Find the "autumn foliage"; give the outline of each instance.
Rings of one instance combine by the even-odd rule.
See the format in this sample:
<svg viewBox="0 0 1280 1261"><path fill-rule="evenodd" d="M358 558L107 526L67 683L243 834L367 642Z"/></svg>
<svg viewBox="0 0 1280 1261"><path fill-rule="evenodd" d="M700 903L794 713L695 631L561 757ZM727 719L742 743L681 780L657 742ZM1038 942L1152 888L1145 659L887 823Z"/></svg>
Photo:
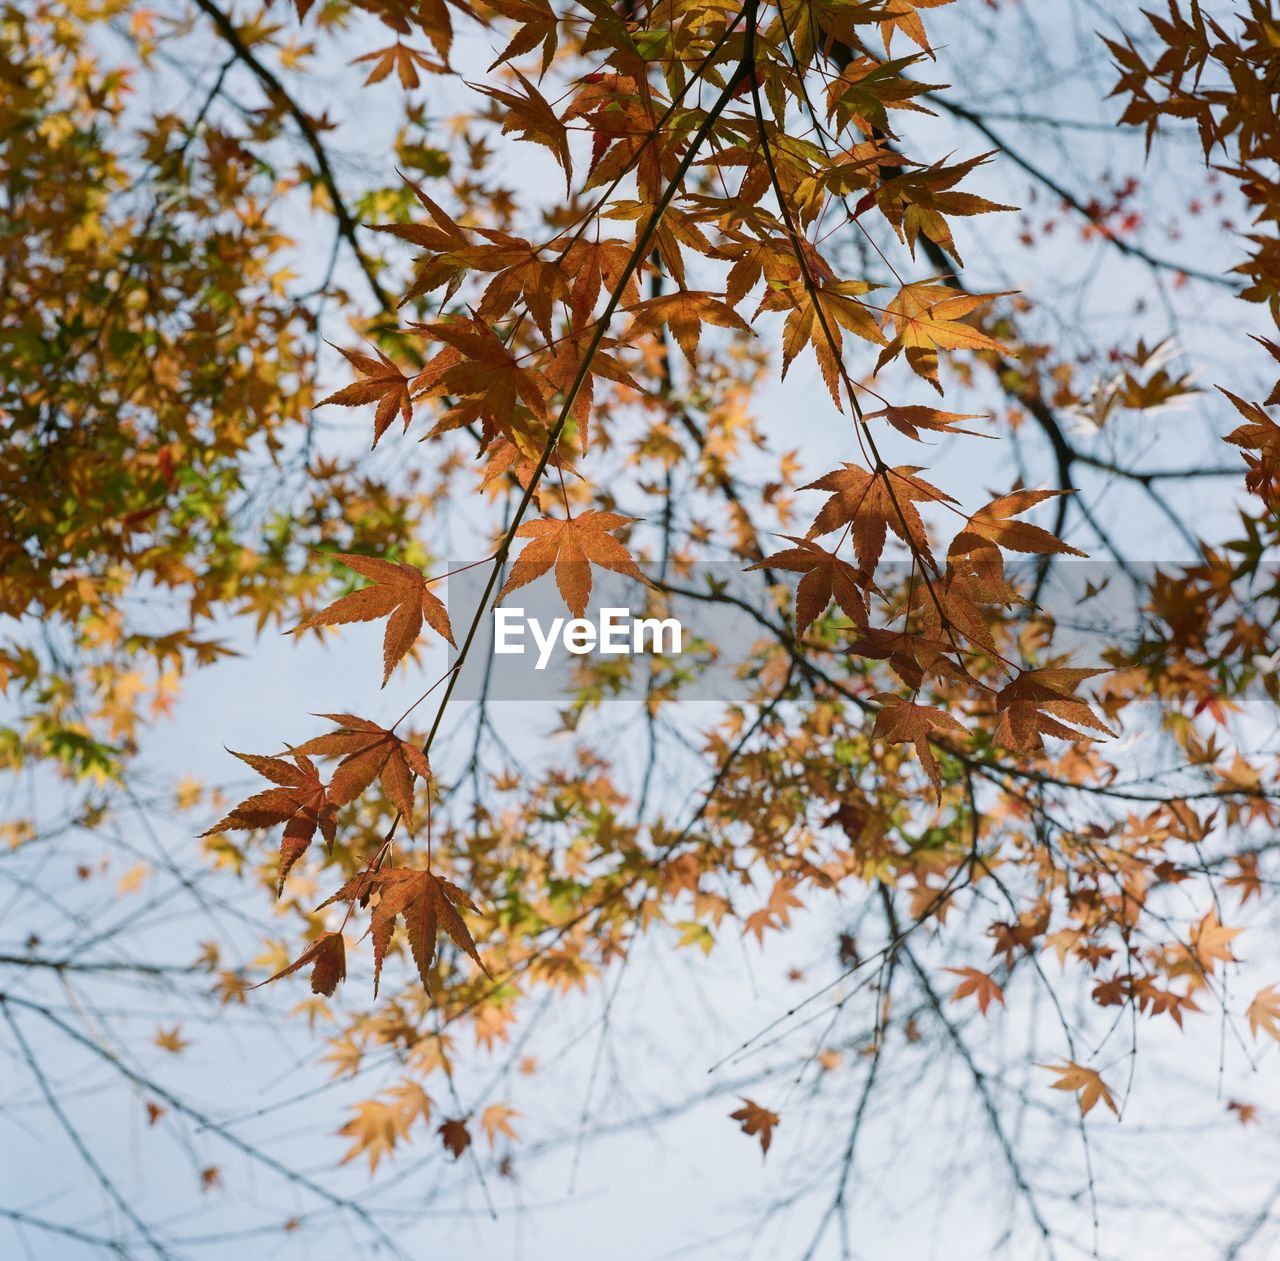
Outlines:
<svg viewBox="0 0 1280 1261"><path fill-rule="evenodd" d="M395 1079L348 1106L345 1158L378 1170L424 1125L453 1162L501 1147L504 1175L522 1147L515 1093L464 1108L455 1083L470 1061L511 1050L528 1011L610 985L639 947L769 950L812 928L823 904L853 924L830 953L839 967L785 1011L769 1011L743 1050L831 1004L833 1024L861 1001L866 1025L848 1062L819 1044L798 1071L864 1073L832 1204L840 1207L880 1059L930 1036L963 1062L1039 1238L1050 1235L991 1087L964 1039L1049 997L1052 1049L1035 1061L1037 1109L1068 1093L1079 1132L1124 1117L1144 1026L1219 1021L1253 1055L1280 1038L1280 975L1247 975L1247 903L1268 903L1267 855L1277 820L1275 638L1280 507L1280 391L1171 371L1135 316L1106 347L1108 385L1088 387L1070 345L1046 341L1030 298L968 279L971 234L1013 242L1019 213L992 192L1001 169L1042 180L1099 246L1171 283L1216 285L1247 317L1259 374L1280 362L1280 286L1276 15L1269 0L1217 15L1177 2L1095 42L1098 70L1151 153L1189 120L1203 159L1253 216L1234 272L1196 277L1137 245L1102 204L1075 205L1031 159L1003 154L990 122L947 94L976 74L930 32L974 0L597 3L335 0L257 7L195 0L187 15L266 104L223 117L221 76L196 119L161 111L140 132L141 152L113 154L105 134L134 120L127 75L94 63L95 5L4 13L5 316L0 612L62 638L0 643L0 677L22 714L0 745L6 765L129 786L142 732L194 669L255 648L212 627L234 615L309 652L375 628L358 713L330 699L351 681L317 671L313 693L268 715L275 741L233 755L261 778L242 799L217 793L201 824L205 861L248 877L279 910L265 953L245 969L208 962L226 1002L264 1004L309 990L341 1077L391 1049ZM754 629L737 691L690 720L680 704L698 669L646 664L636 729L619 741L591 729L623 684L617 665L587 657L568 703L513 721L459 696L459 680L483 663L493 607L552 586L568 617L583 618L605 573L634 580L648 610L679 599L747 614ZM350 206L325 150L326 118L296 95L314 58L371 99L447 100L447 128L410 103L378 144L384 182ZM1185 401L1233 415L1209 464L1183 470L1104 438L1114 412L1147 419ZM1095 474L1127 487L1188 557L1127 553L1081 480ZM780 1078L733 1091L727 1117L773 1166L798 1103ZM1205 476L1231 491L1211 538L1176 493ZM164 22L119 0L140 66L162 56ZM333 250L316 290L303 295L289 259L310 238ZM758 599L704 576L704 562L751 577ZM235 774L211 729L203 777ZM139 169L169 200L130 207ZM276 169L267 159L287 134L303 156ZM146 615L152 592L177 611L166 629ZM463 572L480 601L448 599ZM1053 584L1085 574L1065 605ZM1097 608L1103 632L1077 634Z"/></svg>

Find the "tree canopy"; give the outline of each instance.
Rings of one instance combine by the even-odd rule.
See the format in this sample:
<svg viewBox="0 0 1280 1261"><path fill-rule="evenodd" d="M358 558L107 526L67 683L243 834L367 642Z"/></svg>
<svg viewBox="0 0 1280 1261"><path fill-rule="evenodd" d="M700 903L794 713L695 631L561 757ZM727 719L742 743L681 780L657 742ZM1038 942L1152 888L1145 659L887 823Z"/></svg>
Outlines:
<svg viewBox="0 0 1280 1261"><path fill-rule="evenodd" d="M979 1211L952 1170L935 1196L967 1256L1136 1255L1163 1055L1182 1030L1195 1081L1166 1112L1231 1153L1202 1199L1188 1256L1267 1256L1277 1193L1242 1176L1239 1152L1270 1126L1258 1079L1280 1042L1273 894L1277 786L1280 280L1276 14L1271 0L1042 13L994 0L621 0L300 0L284 3L40 1L0 9L0 422L0 760L10 787L0 868L14 899L0 955L0 1043L76 1167L70 1199L0 1201L16 1234L89 1254L218 1255L240 1236L326 1253L326 1221L395 1253L418 1220L383 1191L429 1160L442 1198L478 1188L480 1213L520 1212L523 1169L567 1157L571 1204L584 1146L713 1106L716 1123L761 1164L762 1202L743 1224L787 1222L779 1256L890 1256L861 1174L930 1116L919 1089L964 1099L1009 1210ZM495 653L494 607L554 608L570 630L622 582L636 616L688 621L681 650L574 656L563 689L508 696ZM240 1197L202 1235L122 1179L99 1105L76 1099L76 1066L128 1102L152 1162L184 1150L197 1198ZM327 1133L325 1158L217 1105L218 1064L194 1058L230 1013L247 1023L244 1080L284 1080L293 1133ZM702 1085L628 1107L644 1050L618 1032L633 1021L659 1055L685 1044L664 991L673 968L698 990L713 1031L693 1038ZM289 1189L289 1212L253 1201L257 1176ZM273 1063L258 1020L308 1061Z"/></svg>

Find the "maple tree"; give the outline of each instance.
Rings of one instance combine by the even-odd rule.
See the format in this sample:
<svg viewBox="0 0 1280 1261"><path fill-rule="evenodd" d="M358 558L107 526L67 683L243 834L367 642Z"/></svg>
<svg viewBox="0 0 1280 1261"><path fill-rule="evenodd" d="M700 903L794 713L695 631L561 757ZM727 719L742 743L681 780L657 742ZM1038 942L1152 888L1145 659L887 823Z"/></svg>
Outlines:
<svg viewBox="0 0 1280 1261"><path fill-rule="evenodd" d="M201 867L180 864L160 841L118 881L120 897L138 896L153 862L218 925L195 965L97 959L82 924L53 950L36 931L6 965L78 981L106 968L203 987L225 1008L297 1001L350 1094L333 1163L395 1168L413 1143L446 1155L457 1176L512 1175L536 1126L513 1073L524 1025L606 987L605 1029L623 970L649 940L718 960L738 938L768 960L837 905L836 972L755 1023L734 1063L792 1037L794 1078L856 1082L844 1148L823 1168L809 1254L846 1243L858 1143L883 1080L923 1042L959 1063L1019 1205L1030 1253L1063 1229L1032 1178L994 1074L973 1049L983 1030L1032 1012L1022 1099L1077 1135L1096 1252L1101 1187L1089 1144L1130 1109L1145 1030L1219 1021L1250 1058L1280 1040L1279 979L1254 967L1246 903L1268 905L1278 757L1262 728L1280 703L1274 553L1280 542L1280 389L1256 385L1280 360L1280 188L1273 0L1128 13L1089 46L1121 121L1156 156L1190 119L1206 173L1254 218L1248 232L1204 231L1247 255L1221 271L1168 261L1141 236L1141 177L1085 201L1002 135L999 110L981 105L982 72L949 48L974 0L576 2L352 0L158 6L79 0L3 8L4 324L0 536L0 679L15 715L0 730L0 764L16 775L60 777L73 806L66 826L94 837L144 809L143 736L190 682L265 650L226 625L288 634L296 653L343 652L367 622L382 638L367 673L320 665L296 709L242 695L273 735L239 759L269 783L241 799L197 785L178 792L179 808L201 813ZM683 712L700 667L647 663L637 724L619 739L602 711L626 680L606 657L580 659L569 703L508 724L459 689L484 656L493 606L552 586L570 617L583 619L606 573L634 580L644 601L745 613L754 635L713 719ZM1051 253L1060 216L1080 229L1053 269L1088 248L1147 277L1154 294L1198 286L1248 315L1250 368L1201 388L1134 307L1118 332L1029 296L974 259L973 239ZM15 1053L137 1246L168 1256L176 1244L133 1206L69 1120L29 1040L35 1028L71 1041L147 1098L147 1125L192 1124L393 1248L389 1225L150 1078L60 1007L3 986L0 1007ZM715 1095L772 1172L803 1130L794 1090L765 1071ZM1189 401L1215 419L1217 451L1183 468L1151 462L1129 430ZM358 145L377 173L338 162L314 84L322 71L373 101ZM196 49L216 58L192 105L152 107L135 95ZM229 927L200 879L228 872L255 908ZM4 825L14 853L41 856L42 828L24 816ZM1188 556L1176 565L1131 549L1159 526ZM1017 210L999 189L1011 170L1054 210ZM1129 494L1120 519L1145 522L1119 535L1100 503L1113 486ZM153 1046L177 1058L191 1045L166 1014ZM1231 489L1226 511L1191 506L1202 484ZM201 775L229 774L209 730ZM78 1226L38 1219L32 1228L75 1241ZM1257 1118L1255 1104L1231 1101L1233 1127ZM225 1181L201 1159L201 1195Z"/></svg>

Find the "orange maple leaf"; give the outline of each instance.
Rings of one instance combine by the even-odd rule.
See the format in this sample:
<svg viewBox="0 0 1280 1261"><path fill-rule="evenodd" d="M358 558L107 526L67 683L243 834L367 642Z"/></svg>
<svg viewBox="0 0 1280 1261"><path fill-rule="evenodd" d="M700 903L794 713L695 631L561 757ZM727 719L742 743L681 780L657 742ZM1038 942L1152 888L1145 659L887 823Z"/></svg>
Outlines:
<svg viewBox="0 0 1280 1261"><path fill-rule="evenodd" d="M744 1106L730 1114L730 1119L739 1121L743 1132L750 1136L758 1135L762 1153L766 1156L771 1144L773 1131L780 1123L780 1116L745 1097L742 1097Z"/></svg>
<svg viewBox="0 0 1280 1261"><path fill-rule="evenodd" d="M984 415L951 413L920 405L900 406L889 405L877 411L865 413L863 419L868 420L883 418L896 430L912 440L921 441L920 429L924 429L945 434L960 434L994 439L994 435L986 435L958 427L959 421L988 418Z"/></svg>
<svg viewBox="0 0 1280 1261"><path fill-rule="evenodd" d="M330 780L329 799L335 805L343 805L355 799L377 778L390 801L404 817L409 827L413 827L413 780L416 775L430 781L431 771L427 757L419 747L371 721L347 714L319 714L338 725L340 730L307 741L297 749L297 753L342 759Z"/></svg>
<svg viewBox="0 0 1280 1261"><path fill-rule="evenodd" d="M446 346L424 369L414 398L454 396L459 400L441 417L428 436L433 437L479 420L482 424L485 447L500 433L515 435L521 400L539 423L547 420L547 400L553 388L540 373L527 366L486 323L478 318L454 318L413 326L415 331Z"/></svg>
<svg viewBox="0 0 1280 1261"><path fill-rule="evenodd" d="M419 86L419 69L432 74L448 74L448 67L431 59L424 52L398 42L392 45L366 53L353 59L351 64L370 62L375 63L365 81L366 86L385 80L394 69L404 89L412 89Z"/></svg>
<svg viewBox="0 0 1280 1261"><path fill-rule="evenodd" d="M956 503L952 497L914 475L920 470L914 466L903 466L886 470L882 476L850 462L803 487L831 492L831 497L818 513L807 534L811 539L850 524L860 567L867 573L873 573L883 549L888 528L920 556L932 562L924 525L912 501Z"/></svg>
<svg viewBox="0 0 1280 1261"><path fill-rule="evenodd" d="M1032 524L1011 519L1039 503L1058 496L1066 492L1047 490L1018 490L993 500L970 518L965 532L956 537L962 539L967 532L1012 551L1039 554L1068 554L1085 558L1086 553L1067 545L1047 530Z"/></svg>
<svg viewBox="0 0 1280 1261"><path fill-rule="evenodd" d="M1118 1116L1118 1110L1111 1092L1097 1071L1069 1061L1061 1064L1039 1066L1059 1074L1059 1079L1052 1084L1055 1089L1078 1092L1081 1115L1087 1115L1100 1100Z"/></svg>
<svg viewBox="0 0 1280 1261"><path fill-rule="evenodd" d="M402 418L405 432L412 420L412 405L409 380L394 363L375 347L376 359L364 354L335 347L357 370L363 378L325 397L316 406L332 404L343 406L358 406L373 402L379 403L374 418L374 436L372 445L376 446L398 411Z"/></svg>
<svg viewBox="0 0 1280 1261"><path fill-rule="evenodd" d="M1280 992L1275 985L1269 985L1257 993L1246 1012L1252 1036L1256 1039L1260 1030L1276 1041L1280 1041Z"/></svg>
<svg viewBox="0 0 1280 1261"><path fill-rule="evenodd" d="M1196 959L1207 973L1213 973L1217 962L1236 962L1230 943L1244 930L1225 927L1221 924L1216 911L1211 909L1193 930L1191 936L1191 947Z"/></svg>
<svg viewBox="0 0 1280 1261"><path fill-rule="evenodd" d="M413 647L420 635L424 621L452 645L454 641L447 611L442 601L426 587L429 581L415 566L362 555L335 553L334 558L371 581L371 585L350 593L300 623L291 633L320 626L360 622L389 617L384 637L384 687L395 667Z"/></svg>
<svg viewBox="0 0 1280 1261"><path fill-rule="evenodd" d="M856 624L865 629L869 623L866 599L861 588L868 581L864 573L811 540L785 535L784 537L796 545L749 567L749 571L776 568L804 574L796 590L795 611L796 635L801 638L807 629L827 608L833 598L842 611Z"/></svg>
<svg viewBox="0 0 1280 1261"><path fill-rule="evenodd" d="M473 912L478 910L466 893L451 882L422 869L392 867L373 873L360 873L324 902L318 910L339 901L366 901L374 890L380 896L373 907L370 930L374 948L374 966L375 998L378 991L381 970L398 917L403 917L410 948L424 987L430 990L429 973L436 951L437 934L442 931L488 975L488 971L480 957L471 934L455 905L460 904Z"/></svg>
<svg viewBox="0 0 1280 1261"><path fill-rule="evenodd" d="M653 330L663 325L667 325L690 363L696 366L696 354L702 326L708 324L749 332L750 327L729 304L706 292L682 290L675 293L652 298L637 304L632 310L633 322L625 340L632 341L637 333Z"/></svg>
<svg viewBox="0 0 1280 1261"><path fill-rule="evenodd" d="M391 1155L402 1134L403 1120L401 1109L380 1100L370 1099L354 1104L355 1115L338 1130L339 1136L351 1138L354 1142L340 1163L347 1163L363 1152L367 1156L371 1173L375 1171L383 1155Z"/></svg>
<svg viewBox="0 0 1280 1261"><path fill-rule="evenodd" d="M495 1103L485 1108L481 1115L481 1124L491 1149L495 1146L499 1134L516 1140L518 1136L511 1123L512 1119L517 1117L521 1114L503 1103Z"/></svg>
<svg viewBox="0 0 1280 1261"><path fill-rule="evenodd" d="M924 282L905 285L885 308L885 323L893 325L894 337L881 353L876 366L876 371L905 350L907 361L914 372L942 392L938 376L938 349L1003 351L1001 344L962 319L1001 294L966 294L948 286Z"/></svg>
<svg viewBox="0 0 1280 1261"><path fill-rule="evenodd" d="M280 758L229 751L278 786L253 795L239 804L226 816L201 835L206 836L225 831L265 829L282 822L286 824L280 847L278 893L290 869L307 849L318 827L327 844L333 845L336 832L336 803L327 793L314 764L302 750L291 750L292 764Z"/></svg>
<svg viewBox="0 0 1280 1261"><path fill-rule="evenodd" d="M516 537L531 539L515 563L498 599L540 577L554 566L557 586L569 609L575 617L582 617L589 601L592 585L590 566L594 565L647 582L625 546L611 535L637 519L616 513L589 511L567 519L544 518L522 524L516 532Z"/></svg>
<svg viewBox="0 0 1280 1261"><path fill-rule="evenodd" d="M990 975L972 967L948 968L946 970L962 978L952 995L952 1000L959 1000L969 996L974 996L978 1004L980 1012L985 1016L992 1001L997 1001L1004 1007L1005 1001L1003 989Z"/></svg>

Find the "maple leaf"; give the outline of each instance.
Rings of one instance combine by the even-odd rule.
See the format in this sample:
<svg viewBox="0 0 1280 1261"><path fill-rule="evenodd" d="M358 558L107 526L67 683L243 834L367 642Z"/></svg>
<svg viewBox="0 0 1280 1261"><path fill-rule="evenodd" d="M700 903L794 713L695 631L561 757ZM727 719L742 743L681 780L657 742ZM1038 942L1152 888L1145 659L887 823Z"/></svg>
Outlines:
<svg viewBox="0 0 1280 1261"><path fill-rule="evenodd" d="M968 192L953 191L953 186L991 158L991 153L984 153L950 166L938 163L898 172L892 180L883 180L874 193L876 204L914 256L919 236L923 235L949 253L957 262L961 261L946 216L969 216L1001 211L1013 211L1015 207L993 202Z"/></svg>
<svg viewBox="0 0 1280 1261"><path fill-rule="evenodd" d="M784 535L797 546L775 554L756 564L748 567L748 571L766 569L781 569L804 574L796 590L795 613L796 636L801 638L809 626L823 614L833 599L844 613L856 624L865 629L868 623L867 603L862 588L868 581L865 573L809 539Z"/></svg>
<svg viewBox="0 0 1280 1261"><path fill-rule="evenodd" d="M912 501L955 503L950 496L914 475L919 471L914 465L888 469L881 476L855 464L847 463L802 488L830 491L831 497L818 513L807 534L811 539L850 524L860 568L869 574L876 570L883 548L888 528L918 555L933 564L925 527Z"/></svg>
<svg viewBox="0 0 1280 1261"><path fill-rule="evenodd" d="M996 708L1000 715L994 734L995 738L1009 749L1020 752L1035 752L1043 749L1042 735L1047 734L1071 741L1092 738L1065 725L1060 719L1109 735L1115 734L1100 721L1088 704L1074 695L1079 683L1107 671L1095 669L1048 668L1024 671L996 695Z"/></svg>
<svg viewBox="0 0 1280 1261"><path fill-rule="evenodd" d="M1029 523L1011 520L1015 516L1044 501L1059 496L1066 492L1049 490L1019 490L995 499L970 517L966 530L956 537L963 540L966 535L973 535L1011 551L1039 554L1068 554L1085 558L1086 553L1067 545L1047 530Z"/></svg>
<svg viewBox="0 0 1280 1261"><path fill-rule="evenodd" d="M502 1135L514 1140L519 1138L510 1121L521 1114L503 1103L495 1103L485 1108L481 1115L481 1124L491 1149L495 1147L498 1136Z"/></svg>
<svg viewBox="0 0 1280 1261"><path fill-rule="evenodd" d="M1260 495L1274 482L1280 479L1280 427L1258 404L1245 401L1231 392L1218 387L1245 419L1246 423L1225 436L1226 441L1241 448L1250 469L1244 481L1248 490ZM1269 402L1280 401L1273 395ZM1251 451L1257 456L1246 454Z"/></svg>
<svg viewBox="0 0 1280 1261"><path fill-rule="evenodd" d="M388 617L384 640L384 687L395 667L413 647L420 635L424 621L452 645L454 641L448 614L443 602L427 588L428 579L415 566L362 555L335 553L333 558L371 581L371 585L350 593L300 623L292 633L320 626L370 621Z"/></svg>
<svg viewBox="0 0 1280 1261"><path fill-rule="evenodd" d="M1191 933L1191 948L1194 956L1206 973L1213 973L1218 962L1236 962L1230 943L1244 930L1224 927L1220 922L1216 910L1210 910Z"/></svg>
<svg viewBox="0 0 1280 1261"><path fill-rule="evenodd" d="M884 345L885 339L870 309L857 299L877 287L863 281L830 281L811 288L798 280L786 285L774 286L767 290L761 305L762 310L788 310L783 331L782 374L784 378L795 358L806 345L811 344L824 379L836 407L844 410L840 392L843 329L877 345Z"/></svg>
<svg viewBox="0 0 1280 1261"><path fill-rule="evenodd" d="M444 1147L452 1154L454 1161L458 1160L469 1147L472 1141L465 1119L451 1119L446 1121L437 1129Z"/></svg>
<svg viewBox="0 0 1280 1261"><path fill-rule="evenodd" d="M564 257L563 270L574 279L569 300L575 324L583 325L594 310L603 291L613 292L621 287L622 301L629 306L639 302L639 284L634 274L627 274L632 248L627 242L613 238L604 238L597 241L575 240Z"/></svg>
<svg viewBox="0 0 1280 1261"><path fill-rule="evenodd" d="M969 996L975 996L981 1014L985 1016L992 1001L998 1001L1003 1007L1005 1003L1003 988L988 974L970 967L948 968L946 970L962 978L952 995L952 1000L959 1000Z"/></svg>
<svg viewBox="0 0 1280 1261"><path fill-rule="evenodd" d="M365 1100L353 1105L356 1114L338 1130L340 1136L353 1139L353 1144L339 1163L347 1163L363 1152L367 1157L371 1173L375 1171L382 1157L391 1154L401 1136L402 1122L400 1109L380 1100Z"/></svg>
<svg viewBox="0 0 1280 1261"><path fill-rule="evenodd" d="M547 0L487 0L488 7L515 23L516 30L509 43L487 69L491 72L499 65L531 51L542 44L542 71L545 75L557 49L559 16Z"/></svg>
<svg viewBox="0 0 1280 1261"><path fill-rule="evenodd" d="M1118 1116L1118 1110L1112 1094L1097 1071L1069 1061L1058 1065L1043 1065L1039 1066L1059 1075L1059 1079L1052 1084L1053 1088L1068 1091L1079 1092L1079 1105L1082 1116L1087 1115L1100 1100Z"/></svg>
<svg viewBox="0 0 1280 1261"><path fill-rule="evenodd" d="M1252 1036L1256 1039L1260 1031L1275 1040L1280 1042L1280 990L1274 985L1268 985L1257 993L1247 1009L1246 1013Z"/></svg>
<svg viewBox="0 0 1280 1261"><path fill-rule="evenodd" d="M503 134L514 133L527 140L547 147L554 155L565 174L567 191L570 187L572 161L568 140L568 130L551 105L532 83L518 70L512 70L524 94L490 85L476 85L476 90L490 97L506 108L502 128Z"/></svg>
<svg viewBox="0 0 1280 1261"><path fill-rule="evenodd" d="M638 520L617 513L589 511L567 519L546 518L521 524L515 537L530 539L515 562L498 598L500 602L511 592L531 583L554 567L557 587L574 617L582 617L589 601L592 587L591 564L646 582L626 547L612 533Z"/></svg>
<svg viewBox="0 0 1280 1261"><path fill-rule="evenodd" d="M416 184L406 181L420 203L428 212L431 222L393 223L371 225L373 230L388 233L428 251L419 261L414 277L401 300L401 306L444 285L444 302L451 298L465 277L467 268L458 256L468 248L469 240L464 230Z"/></svg>
<svg viewBox="0 0 1280 1261"><path fill-rule="evenodd" d="M900 31L932 57L934 53L930 47L923 23L916 10L937 7L953 2L950 0L887 0L880 12L884 15L879 18L880 31L887 54L895 31Z"/></svg>
<svg viewBox="0 0 1280 1261"><path fill-rule="evenodd" d="M733 234L727 234L731 239L714 248L714 257L733 263L725 279L725 297L730 306L737 306L763 277L767 283L776 282L789 291L800 275L789 242L767 237L758 239L750 237L740 238ZM770 301L766 293L765 302Z"/></svg>
<svg viewBox="0 0 1280 1261"><path fill-rule="evenodd" d="M207 836L226 831L265 829L282 822L286 824L281 843L277 892L281 891L290 869L307 849L317 829L331 847L336 835L336 806L342 804L329 795L314 764L303 750L291 750L292 763L280 758L229 751L278 786L250 796L201 836Z"/></svg>
<svg viewBox="0 0 1280 1261"><path fill-rule="evenodd" d="M374 873L361 873L321 905L320 909L337 901L365 901L374 890L380 895L373 907L370 930L374 948L375 998L378 991L381 970L398 917L403 917L410 948L423 984L430 991L429 972L435 956L437 935L441 930L488 975L470 932L455 906L460 904L474 912L477 908L464 891L428 870L392 866Z"/></svg>
<svg viewBox="0 0 1280 1261"><path fill-rule="evenodd" d="M420 50L404 45L398 41L394 44L353 58L351 64L370 62L375 63L365 81L366 86L377 83L388 77L392 71L396 71L402 87L409 90L419 86L419 68L431 74L448 74L448 67L432 60Z"/></svg>
<svg viewBox="0 0 1280 1261"><path fill-rule="evenodd" d="M423 369L414 397L460 396L460 400L438 421L428 436L433 438L478 420L482 421L486 447L500 432L512 436L521 400L539 423L547 420L547 399L552 389L542 376L517 357L486 323L475 317L447 319L412 327L424 336L445 343L445 349Z"/></svg>
<svg viewBox="0 0 1280 1261"><path fill-rule="evenodd" d="M758 1136L763 1156L767 1155L772 1139L773 1130L780 1124L780 1116L745 1097L742 1097L744 1106L730 1114L730 1119L739 1121L742 1131L749 1136Z"/></svg>
<svg viewBox="0 0 1280 1261"><path fill-rule="evenodd" d="M678 292L649 299L632 308L633 322L625 340L632 341L640 333L654 330L663 325L668 326L691 365L697 366L696 354L702 326L708 324L750 332L750 327L730 305L709 293L682 290Z"/></svg>
<svg viewBox="0 0 1280 1261"><path fill-rule="evenodd" d="M922 282L904 285L885 308L885 324L893 324L894 336L881 353L876 365L877 371L904 350L909 365L914 372L942 392L938 376L938 349L1003 351L1002 344L961 320L1003 293L967 294L945 285Z"/></svg>
<svg viewBox="0 0 1280 1261"><path fill-rule="evenodd" d="M341 932L326 932L310 944L297 959L254 988L271 983L295 972L308 965L313 966L310 981L312 993L332 996L338 984L346 978L345 940Z"/></svg>
<svg viewBox="0 0 1280 1261"><path fill-rule="evenodd" d="M318 714L339 725L339 730L310 740L299 746L298 752L309 755L341 758L329 784L329 799L335 805L343 805L355 799L377 778L389 800L404 817L409 827L413 827L413 780L416 775L429 782L432 774L427 757L418 746L371 721L347 714Z"/></svg>
<svg viewBox="0 0 1280 1261"><path fill-rule="evenodd" d="M961 414L942 411L926 406L895 406L891 405L877 411L864 413L864 420L883 418L896 430L905 436L917 441L921 440L920 429L926 429L935 432L989 438L994 437L958 427L959 421L989 418L980 414Z"/></svg>
<svg viewBox="0 0 1280 1261"><path fill-rule="evenodd" d="M399 411L406 432L412 420L412 404L410 392L410 382L396 365L375 347L376 359L364 354L335 347L364 378L327 396L316 405L358 406L373 402L379 403L374 418L374 448Z"/></svg>
<svg viewBox="0 0 1280 1261"><path fill-rule="evenodd" d="M568 303L570 296L566 275L559 258L544 260L541 256L543 247L496 230L476 229L490 244L457 251L453 257L476 270L496 273L485 289L476 313L482 317L490 319L503 317L520 298L535 324L549 343L553 339L552 322L556 302Z"/></svg>
<svg viewBox="0 0 1280 1261"><path fill-rule="evenodd" d="M923 768L933 783L939 800L941 796L941 772L930 747L930 739L937 729L962 737L968 734L961 723L945 711L934 707L917 705L889 694L882 694L875 698L883 705L877 716L873 734L894 743L913 743Z"/></svg>
<svg viewBox="0 0 1280 1261"><path fill-rule="evenodd" d="M153 1039L154 1045L172 1054L181 1054L191 1043L181 1035L180 1026L175 1025L169 1029L158 1029Z"/></svg>
<svg viewBox="0 0 1280 1261"><path fill-rule="evenodd" d="M912 689L919 689L926 675L931 673L958 680L966 679L966 672L948 657L955 650L949 642L932 637L884 628L870 628L847 650L852 655L887 661L891 669Z"/></svg>

